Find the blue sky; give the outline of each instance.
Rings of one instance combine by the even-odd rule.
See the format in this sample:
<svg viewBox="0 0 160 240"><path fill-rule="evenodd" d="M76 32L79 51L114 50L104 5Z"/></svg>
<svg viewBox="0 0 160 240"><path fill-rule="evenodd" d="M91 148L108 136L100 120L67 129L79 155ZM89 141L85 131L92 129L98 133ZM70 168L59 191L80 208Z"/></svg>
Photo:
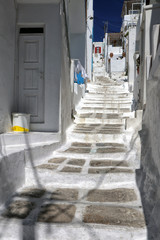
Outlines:
<svg viewBox="0 0 160 240"><path fill-rule="evenodd" d="M94 40L95 42L102 41L104 37L104 25L108 20L108 32L119 32L120 30L122 20L121 17L121 13L123 2L125 0L93 0L94 4ZM107 27L107 22L106 25Z"/></svg>

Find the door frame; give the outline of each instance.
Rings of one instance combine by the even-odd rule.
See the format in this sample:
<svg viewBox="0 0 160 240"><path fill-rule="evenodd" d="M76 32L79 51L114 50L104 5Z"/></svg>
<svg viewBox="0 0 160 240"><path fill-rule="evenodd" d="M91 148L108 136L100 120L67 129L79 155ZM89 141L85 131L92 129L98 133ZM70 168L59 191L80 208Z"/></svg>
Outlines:
<svg viewBox="0 0 160 240"><path fill-rule="evenodd" d="M43 54L44 60L43 60L44 84L44 122L42 123L37 123L39 124L44 124L45 120L45 65L46 67L45 60L45 48L46 42L45 44L46 34L46 27L45 23L17 23L16 28L16 38L15 55L15 73L14 90L14 97L15 95L14 102L14 106L15 112L18 112L19 104L19 54L20 48L19 50L20 42L20 35L24 35L22 34L20 34L20 29L23 28L43 28L44 45L43 49L44 53ZM32 35L34 36L34 33L30 34L23 34L27 36ZM35 36L42 35L42 34L35 33ZM35 124L37 124L36 123L32 123Z"/></svg>

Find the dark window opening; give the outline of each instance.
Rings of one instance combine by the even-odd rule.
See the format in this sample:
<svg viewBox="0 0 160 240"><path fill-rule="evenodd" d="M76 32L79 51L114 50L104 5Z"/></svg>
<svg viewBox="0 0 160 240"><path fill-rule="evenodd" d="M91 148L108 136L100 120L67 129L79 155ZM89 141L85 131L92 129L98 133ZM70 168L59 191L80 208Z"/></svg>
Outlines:
<svg viewBox="0 0 160 240"><path fill-rule="evenodd" d="M44 33L44 29L42 28L20 28L20 34L28 34L33 33L31 34L36 33Z"/></svg>

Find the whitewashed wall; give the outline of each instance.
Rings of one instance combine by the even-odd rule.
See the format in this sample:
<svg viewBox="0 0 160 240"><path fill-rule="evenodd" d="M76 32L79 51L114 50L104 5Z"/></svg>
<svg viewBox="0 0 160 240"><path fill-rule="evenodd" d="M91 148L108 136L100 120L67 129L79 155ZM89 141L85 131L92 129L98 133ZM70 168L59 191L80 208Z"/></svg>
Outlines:
<svg viewBox="0 0 160 240"><path fill-rule="evenodd" d="M86 58L86 69L89 79L92 80L92 57L93 41L93 21L95 21L91 18L94 17L93 8L93 0L88 0L87 3L87 20L86 33L87 31L86 36L86 45L87 43L86 47L87 49Z"/></svg>
<svg viewBox="0 0 160 240"><path fill-rule="evenodd" d="M119 58L122 57L123 50L122 47L114 47L111 45L109 45L108 48L108 59L110 59L110 69L111 73L118 72L124 72L125 70L125 57L121 59ZM113 53L113 57L111 59L110 57L110 53ZM109 69L108 70L109 72Z"/></svg>
<svg viewBox="0 0 160 240"><path fill-rule="evenodd" d="M86 35L85 33L81 33L79 34L71 34L70 37L70 48L71 58L74 59L79 59L81 63L83 66L84 68L85 66L85 61L86 45Z"/></svg>
<svg viewBox="0 0 160 240"><path fill-rule="evenodd" d="M135 27L133 28L129 28L129 43L128 45L129 49L128 53L129 57L128 70L128 74L129 90L132 91L133 91L133 87L135 76L135 65L134 56L135 50L136 34L136 29Z"/></svg>
<svg viewBox="0 0 160 240"><path fill-rule="evenodd" d="M140 54L141 58L141 66L140 70L141 78L141 83L140 87L141 91L141 100L140 98L141 104L142 109L143 107L146 103L146 88L147 72L147 68L146 70L147 64L147 56L153 55L152 54L152 50L151 46L152 42L152 37L153 25L158 24L160 21L160 13L159 15L160 9L160 4L155 4L157 5L149 5L145 6L144 11L145 18L143 18L143 20L141 30L141 50Z"/></svg>
<svg viewBox="0 0 160 240"><path fill-rule="evenodd" d="M160 23L160 5L149 5L145 7L143 17L145 16L143 24L141 27L141 33L140 37L141 45L141 50L140 54L141 58L141 73L140 78L141 102L141 107L144 108L143 125L142 131L140 133L142 146L141 161L141 169L137 173L137 182L139 186L141 193L145 216L146 216L148 232L148 239L158 240L160 235L160 228L159 230L160 222L160 143L160 81L159 72L160 66L159 62L160 52L160 47L156 48L156 55L155 62L153 57L151 71L148 79L147 74L147 57L151 55L153 56L153 29L154 25Z"/></svg>
<svg viewBox="0 0 160 240"><path fill-rule="evenodd" d="M118 72L124 72L125 70L125 58L121 59L117 59L119 60L115 59L111 59L111 73Z"/></svg>
<svg viewBox="0 0 160 240"><path fill-rule="evenodd" d="M70 48L71 58L74 59L79 59L80 61L84 68L85 66L86 40L86 31L85 12L85 1L81 0L76 1L74 0L70 0L68 3L69 24L69 32Z"/></svg>
<svg viewBox="0 0 160 240"><path fill-rule="evenodd" d="M11 129L11 113L14 109L14 70L15 50L15 38L16 16L16 12L14 2L13 0L1 0L0 3L0 133L10 131Z"/></svg>
<svg viewBox="0 0 160 240"><path fill-rule="evenodd" d="M66 131L68 127L69 127L71 123L72 105L72 100L73 96L72 89L72 85L70 77L70 68L71 66L69 50L69 45L66 44L70 42L67 40L68 36L66 36L66 28L65 15L63 14L61 15L62 31L62 61L61 70L60 89L60 124L61 140L62 142L65 141L66 135Z"/></svg>

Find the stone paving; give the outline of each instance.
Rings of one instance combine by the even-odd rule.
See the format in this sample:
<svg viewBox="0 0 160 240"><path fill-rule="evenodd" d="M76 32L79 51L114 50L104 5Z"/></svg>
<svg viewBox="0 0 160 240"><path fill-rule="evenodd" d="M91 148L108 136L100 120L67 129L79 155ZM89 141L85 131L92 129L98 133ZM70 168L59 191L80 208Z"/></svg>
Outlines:
<svg viewBox="0 0 160 240"><path fill-rule="evenodd" d="M82 105L77 113L75 122L68 133L68 140L66 144L53 153L53 157L33 167L26 167L26 187L18 190L4 209L1 216L1 222L11 219L15 219L21 221L24 226L24 239L64 239L77 240L81 239L88 240L102 240L106 239L115 240L143 240L147 239L146 228L140 196L135 181L135 168L132 162L135 155L130 153L129 144L126 137L125 122L125 113L129 118L130 110L127 103L131 104L130 95L127 91L123 89L123 82L119 83L108 78L100 76L95 83L90 83L88 87L89 91L83 101ZM39 238L32 238L29 228L32 227ZM85 101L90 103L90 107L84 107ZM40 184L36 184L35 172ZM123 101L124 109L118 102ZM104 108L109 113L103 113ZM103 103L104 107L97 107ZM17 239L13 234L12 239ZM111 108L111 104L115 107Z"/></svg>

